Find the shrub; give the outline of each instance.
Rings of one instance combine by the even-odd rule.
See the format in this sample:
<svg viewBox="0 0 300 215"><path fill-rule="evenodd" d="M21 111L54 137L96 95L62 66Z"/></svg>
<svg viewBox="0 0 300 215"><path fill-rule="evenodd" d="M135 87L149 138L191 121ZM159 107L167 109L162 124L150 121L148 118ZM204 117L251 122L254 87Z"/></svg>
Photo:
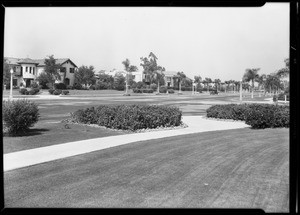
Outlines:
<svg viewBox="0 0 300 215"><path fill-rule="evenodd" d="M19 91L20 94L25 95L25 94L27 91L27 89L25 88L21 88Z"/></svg>
<svg viewBox="0 0 300 215"><path fill-rule="evenodd" d="M67 90L62 90L61 94L64 95L70 94L69 93L69 91Z"/></svg>
<svg viewBox="0 0 300 215"><path fill-rule="evenodd" d="M68 90L73 90L75 88L73 86L69 85L67 87Z"/></svg>
<svg viewBox="0 0 300 215"><path fill-rule="evenodd" d="M268 104L251 104L247 113L245 119L246 124L250 125L251 127L256 129L263 128L287 127L289 127L289 106L276 105Z"/></svg>
<svg viewBox="0 0 300 215"><path fill-rule="evenodd" d="M53 89L49 89L48 92L52 95L55 90Z"/></svg>
<svg viewBox="0 0 300 215"><path fill-rule="evenodd" d="M150 84L150 88L154 91L157 90L157 84L153 83L154 84Z"/></svg>
<svg viewBox="0 0 300 215"><path fill-rule="evenodd" d="M10 134L16 134L20 132L24 132L34 125L38 120L39 116L39 112L38 107L35 103L24 99L24 100L7 101L3 101L2 106L3 110L2 115L4 123L5 126Z"/></svg>
<svg viewBox="0 0 300 215"><path fill-rule="evenodd" d="M249 108L247 104L240 104L242 105L234 104L227 104L225 105L214 105L209 108L206 110L207 116L208 117L223 119L243 120L245 120L245 116L247 113L248 108Z"/></svg>
<svg viewBox="0 0 300 215"><path fill-rule="evenodd" d="M55 83L54 85L54 89L60 89L61 90L66 89L66 85L63 83Z"/></svg>
<svg viewBox="0 0 300 215"><path fill-rule="evenodd" d="M30 86L30 88L39 88L39 85L35 82L33 82Z"/></svg>
<svg viewBox="0 0 300 215"><path fill-rule="evenodd" d="M136 89L138 88L132 90L134 91L132 92L137 93L142 93L142 90L140 89Z"/></svg>
<svg viewBox="0 0 300 215"><path fill-rule="evenodd" d="M28 91L29 95L35 95L36 93L37 92L33 89L31 89Z"/></svg>
<svg viewBox="0 0 300 215"><path fill-rule="evenodd" d="M153 93L153 90L151 89L142 89L142 93Z"/></svg>
<svg viewBox="0 0 300 215"><path fill-rule="evenodd" d="M96 124L110 128L128 130L134 131L139 129L163 127L178 126L181 124L182 112L176 107L163 106L151 105L99 105L101 106L82 109L70 114L73 121L86 124Z"/></svg>
<svg viewBox="0 0 300 215"><path fill-rule="evenodd" d="M53 95L58 95L62 94L62 90L58 89L56 90L54 90Z"/></svg>
<svg viewBox="0 0 300 215"><path fill-rule="evenodd" d="M147 86L145 83L140 81L141 82L137 82L136 84L136 88L139 89L146 88Z"/></svg>
<svg viewBox="0 0 300 215"><path fill-rule="evenodd" d="M168 89L168 93L173 94L176 92L172 89Z"/></svg>
<svg viewBox="0 0 300 215"><path fill-rule="evenodd" d="M82 90L83 88L81 84L77 83L75 83L73 87L74 89L78 90Z"/></svg>
<svg viewBox="0 0 300 215"><path fill-rule="evenodd" d="M273 100L274 102L280 100L280 101L284 101L285 100L285 96L286 96L286 100L289 101L290 99L289 93L280 93L279 95L275 95L273 96Z"/></svg>
<svg viewBox="0 0 300 215"><path fill-rule="evenodd" d="M119 91L124 91L125 90L125 86L123 85L119 85L115 86L115 89Z"/></svg>
<svg viewBox="0 0 300 215"><path fill-rule="evenodd" d="M168 91L170 89L174 90L174 87L168 86L167 87Z"/></svg>
<svg viewBox="0 0 300 215"><path fill-rule="evenodd" d="M167 87L163 86L159 88L159 93L166 93L167 91Z"/></svg>
<svg viewBox="0 0 300 215"><path fill-rule="evenodd" d="M250 125L253 128L266 128L285 127L289 127L289 106L268 104L240 104L242 105L234 104L230 104L226 105L216 105L212 106L206 110L207 114L207 117L210 117L223 119L244 120L246 124Z"/></svg>
<svg viewBox="0 0 300 215"><path fill-rule="evenodd" d="M91 85L89 88L89 90L95 90L96 88L96 86L95 85Z"/></svg>

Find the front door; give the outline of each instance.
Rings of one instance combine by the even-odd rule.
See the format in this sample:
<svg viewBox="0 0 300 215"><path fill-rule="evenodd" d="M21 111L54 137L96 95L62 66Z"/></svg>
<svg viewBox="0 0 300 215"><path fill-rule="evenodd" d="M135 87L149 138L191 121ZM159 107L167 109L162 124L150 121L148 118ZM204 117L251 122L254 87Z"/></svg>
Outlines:
<svg viewBox="0 0 300 215"><path fill-rule="evenodd" d="M30 79L26 79L26 87L30 87L31 84L31 80Z"/></svg>

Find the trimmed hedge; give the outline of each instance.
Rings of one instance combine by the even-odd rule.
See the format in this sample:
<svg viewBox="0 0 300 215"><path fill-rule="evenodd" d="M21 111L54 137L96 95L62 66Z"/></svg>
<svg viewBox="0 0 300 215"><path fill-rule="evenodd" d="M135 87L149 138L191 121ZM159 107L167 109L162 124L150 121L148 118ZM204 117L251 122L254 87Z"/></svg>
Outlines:
<svg viewBox="0 0 300 215"><path fill-rule="evenodd" d="M181 120L182 116L182 112L176 107L163 106L151 105L99 105L101 106L81 109L71 114L71 120L78 123L91 124L96 124L110 128L116 129L129 130L133 131L141 129L163 127L179 126L182 122Z"/></svg>
<svg viewBox="0 0 300 215"><path fill-rule="evenodd" d="M216 105L212 106L206 110L207 116L208 117L223 119L243 120L247 124L254 128L266 128L285 127L289 127L289 106L268 104L227 104L225 105Z"/></svg>
<svg viewBox="0 0 300 215"><path fill-rule="evenodd" d="M54 89L58 90L57 89L63 90L68 88L67 87L64 83L55 83L54 85Z"/></svg>
<svg viewBox="0 0 300 215"><path fill-rule="evenodd" d="M250 107L247 113L245 119L246 124L250 125L253 128L268 128L285 127L289 128L289 106L276 105L266 104L253 104L248 106Z"/></svg>
<svg viewBox="0 0 300 215"><path fill-rule="evenodd" d="M4 126L9 134L16 134L20 132L24 132L34 125L38 120L39 118L39 112L37 104L31 101L23 99L19 100L9 101L3 101L2 103L2 107L3 111L2 114L4 125Z"/></svg>
<svg viewBox="0 0 300 215"><path fill-rule="evenodd" d="M40 88L32 88L29 90L28 90L25 88L21 88L19 92L20 94L25 95L34 95L38 94L40 90L38 89Z"/></svg>

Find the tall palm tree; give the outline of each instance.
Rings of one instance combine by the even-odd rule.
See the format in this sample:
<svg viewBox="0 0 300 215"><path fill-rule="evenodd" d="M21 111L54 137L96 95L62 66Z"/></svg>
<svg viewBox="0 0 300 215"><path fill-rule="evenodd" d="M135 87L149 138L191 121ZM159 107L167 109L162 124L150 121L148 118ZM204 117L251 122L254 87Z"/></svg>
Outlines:
<svg viewBox="0 0 300 215"><path fill-rule="evenodd" d="M257 78L256 79L257 84L258 82L258 87L261 92L262 87L264 90L264 96L265 94L265 87L266 77L268 77L264 74L260 75L259 74Z"/></svg>
<svg viewBox="0 0 300 215"><path fill-rule="evenodd" d="M243 77L244 81L248 82L250 81L252 82L251 89L252 92L251 97L252 99L254 96L254 83L258 76L258 74L257 74L260 69L261 68L253 68L251 69L246 69L246 70Z"/></svg>
<svg viewBox="0 0 300 215"><path fill-rule="evenodd" d="M221 80L219 79L215 79L214 82L216 86L216 90L218 91L219 86L221 82Z"/></svg>
<svg viewBox="0 0 300 215"><path fill-rule="evenodd" d="M209 92L209 83L213 83L212 82L211 78L207 78L206 76L205 81L206 82L202 82L207 84L207 92Z"/></svg>
<svg viewBox="0 0 300 215"><path fill-rule="evenodd" d="M136 66L130 65L130 63L129 59L127 59L121 63L124 65L126 73L126 94L128 94L128 73L130 73L136 71L137 71L138 68Z"/></svg>

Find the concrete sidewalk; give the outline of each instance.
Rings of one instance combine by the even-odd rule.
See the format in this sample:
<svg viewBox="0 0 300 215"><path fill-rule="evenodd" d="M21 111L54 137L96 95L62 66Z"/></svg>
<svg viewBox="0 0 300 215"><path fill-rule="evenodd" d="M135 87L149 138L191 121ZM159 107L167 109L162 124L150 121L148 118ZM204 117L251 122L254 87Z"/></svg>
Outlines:
<svg viewBox="0 0 300 215"><path fill-rule="evenodd" d="M27 150L4 154L4 171L8 171L37 164L55 160L73 156L91 152L121 145L136 142L169 137L188 134L211 131L243 128L250 127L243 122L220 121L216 120L206 119L201 116L183 116L183 122L189 126L186 128L170 130L165 130L141 133L137 133L99 138L85 140L54 145Z"/></svg>

